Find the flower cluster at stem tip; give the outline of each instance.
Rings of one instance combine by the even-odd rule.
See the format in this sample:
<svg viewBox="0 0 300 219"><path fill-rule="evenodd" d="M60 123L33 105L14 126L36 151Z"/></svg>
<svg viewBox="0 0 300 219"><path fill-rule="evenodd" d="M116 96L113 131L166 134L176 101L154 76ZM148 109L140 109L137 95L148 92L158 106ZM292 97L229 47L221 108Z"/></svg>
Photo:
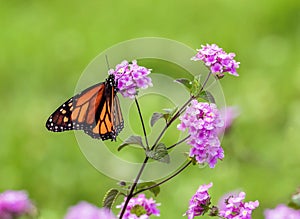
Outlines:
<svg viewBox="0 0 300 219"><path fill-rule="evenodd" d="M212 73L216 75L219 79L220 78L224 77L224 73L227 72L232 75L237 76L239 76L236 70L239 66L240 62L238 62L234 60L235 55L236 54L232 53L227 54L223 49L214 44L210 45L208 44L205 46L201 45L202 49L197 49L197 53L194 57L190 58L195 61L202 60L205 64L205 65L209 67Z"/></svg>
<svg viewBox="0 0 300 219"><path fill-rule="evenodd" d="M238 196L237 197L231 196L225 201L225 204L223 208L219 210L219 215L227 219L237 219L235 218L244 219L251 219L252 213L253 210L259 206L259 202L257 200L253 202L252 201L248 202L243 202L244 199L246 194L244 192L240 192Z"/></svg>
<svg viewBox="0 0 300 219"><path fill-rule="evenodd" d="M64 218L65 219L117 219L109 209L105 208L100 208L96 207L96 206L84 201L82 201L79 203L69 208L67 213Z"/></svg>
<svg viewBox="0 0 300 219"><path fill-rule="evenodd" d="M183 215L187 215L188 217L188 219L192 219L196 216L198 216L202 215L208 211L208 207L210 204L210 196L208 193L208 189L212 187L213 184L212 183L208 183L210 184L200 186L197 191L190 200L189 204L189 208L188 211Z"/></svg>
<svg viewBox="0 0 300 219"><path fill-rule="evenodd" d="M151 73L151 69L147 69L146 67L138 65L136 60L133 60L130 64L128 61L124 60L113 69L109 70L109 74L113 74L118 82L118 88L123 97L133 99L138 93L138 89L140 88L145 89L149 87L153 86L152 83L151 78L147 76Z"/></svg>
<svg viewBox="0 0 300 219"><path fill-rule="evenodd" d="M264 211L265 219L299 219L300 217L300 211L298 208L297 210L289 207L283 204L280 204L273 209L267 209Z"/></svg>
<svg viewBox="0 0 300 219"><path fill-rule="evenodd" d="M160 216L160 212L157 208L160 204L161 203L156 203L152 198L148 199L146 198L144 194L140 194L136 197L131 198L128 205L127 205L123 219L147 219L152 215L156 216ZM116 207L122 209L127 198L125 196L124 202L120 205Z"/></svg>
<svg viewBox="0 0 300 219"><path fill-rule="evenodd" d="M189 153L189 156L194 158L199 164L203 164L208 163L210 168L214 168L216 164L218 159L224 159L224 152L220 144L218 137L218 132L220 128L224 126L224 123L217 108L215 104L211 103L199 102L194 99L187 108L184 114L180 117L181 123L177 127L179 130L184 131L187 129L190 136L187 143L192 146Z"/></svg>
<svg viewBox="0 0 300 219"><path fill-rule="evenodd" d="M8 190L0 194L0 218L3 219L10 219L18 217L25 215L32 215L32 216L36 214L36 209L34 205L33 205L28 196L27 192L23 191L18 191Z"/></svg>

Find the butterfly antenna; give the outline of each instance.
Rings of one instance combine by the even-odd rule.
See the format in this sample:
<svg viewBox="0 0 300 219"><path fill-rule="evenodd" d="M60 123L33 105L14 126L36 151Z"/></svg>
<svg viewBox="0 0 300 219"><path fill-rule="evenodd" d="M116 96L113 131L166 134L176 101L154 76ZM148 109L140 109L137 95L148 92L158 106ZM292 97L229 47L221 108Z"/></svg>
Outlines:
<svg viewBox="0 0 300 219"><path fill-rule="evenodd" d="M105 55L106 62L108 70L109 72L110 69L109 64L108 57L109 56Z"/></svg>
<svg viewBox="0 0 300 219"><path fill-rule="evenodd" d="M106 63L108 68L108 72L110 69L109 64L108 57L109 56L105 55ZM125 72L124 72L117 78L119 79L125 75Z"/></svg>

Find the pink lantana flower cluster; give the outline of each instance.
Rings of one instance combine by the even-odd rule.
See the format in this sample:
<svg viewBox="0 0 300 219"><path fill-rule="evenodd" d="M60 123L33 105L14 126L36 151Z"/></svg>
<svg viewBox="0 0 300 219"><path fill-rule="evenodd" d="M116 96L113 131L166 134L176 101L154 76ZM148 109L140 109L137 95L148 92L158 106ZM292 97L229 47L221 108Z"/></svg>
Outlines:
<svg viewBox="0 0 300 219"><path fill-rule="evenodd" d="M181 123L177 127L179 130L184 131L187 129L190 136L187 143L192 146L189 153L189 156L194 158L199 164L203 164L208 163L210 168L214 168L216 164L218 159L224 159L224 152L220 144L218 137L218 130L225 125L215 104L211 103L198 102L197 100L192 100L190 104L187 108L184 114L180 117Z"/></svg>
<svg viewBox="0 0 300 219"><path fill-rule="evenodd" d="M146 67L140 66L138 65L136 60L133 60L130 64L128 61L124 60L123 62L117 65L115 69L111 69L108 74L113 74L118 82L117 88L118 87L120 93L125 97L132 99L138 94L138 89L145 89L152 86L152 81L150 77L148 76L151 72L151 69L147 69Z"/></svg>
<svg viewBox="0 0 300 219"><path fill-rule="evenodd" d="M158 208L157 208L160 204L155 202L155 200L151 199L153 198L147 199L144 194L139 194L137 197L131 198L127 207L126 208L125 213L123 217L123 219L149 219L151 215L158 216L160 216L160 212ZM118 208L122 209L124 205L126 198L125 196L123 204L117 206L117 208Z"/></svg>
<svg viewBox="0 0 300 219"><path fill-rule="evenodd" d="M99 208L96 206L87 202L83 201L82 201L75 205L69 208L67 213L64 218L65 219L117 219L109 209L105 208Z"/></svg>
<svg viewBox="0 0 300 219"><path fill-rule="evenodd" d="M300 218L300 211L299 209L297 210L289 207L283 204L279 204L273 209L267 209L264 211L265 219L296 219Z"/></svg>
<svg viewBox="0 0 300 219"><path fill-rule="evenodd" d="M30 215L32 216L36 214L36 209L35 207L30 200L26 191L18 191L8 190L0 194L0 218L3 219L11 219L19 217L26 215Z"/></svg>
<svg viewBox="0 0 300 219"><path fill-rule="evenodd" d="M236 70L239 66L240 62L238 62L234 60L235 54L233 53L228 53L228 54L221 48L214 44L210 45L208 44L205 46L201 45L202 49L197 49L197 53L194 57L190 58L195 61L201 60L206 64L204 65L208 66L213 74L220 78L224 77L224 73L228 72L230 74L235 76L239 76Z"/></svg>
<svg viewBox="0 0 300 219"><path fill-rule="evenodd" d="M252 211L259 206L259 202L257 200L253 202L252 201L248 202L243 202L243 201L245 198L245 193L241 191L237 197L232 196L228 198L225 202L225 204L221 210L220 208L219 215L227 219L237 219L235 218L244 219L251 219L252 217Z"/></svg>
<svg viewBox="0 0 300 219"><path fill-rule="evenodd" d="M212 187L212 185L214 184L210 183L206 185L201 185L193 196L190 200L189 204L189 208L187 212L183 215L187 215L188 217L188 219L192 219L196 216L198 216L202 215L208 211L209 210L210 202L210 196L208 193L208 189Z"/></svg>

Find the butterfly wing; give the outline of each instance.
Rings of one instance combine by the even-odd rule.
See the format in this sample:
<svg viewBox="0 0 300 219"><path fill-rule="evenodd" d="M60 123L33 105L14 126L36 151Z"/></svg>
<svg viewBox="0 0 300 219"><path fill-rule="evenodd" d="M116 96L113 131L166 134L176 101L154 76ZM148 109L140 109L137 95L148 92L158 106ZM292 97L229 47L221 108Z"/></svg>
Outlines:
<svg viewBox="0 0 300 219"><path fill-rule="evenodd" d="M110 139L115 140L120 131L123 129L124 125L123 119L121 111L118 97L115 92L115 89L112 87L108 87L110 88L106 88L104 97L101 101L97 109L96 110L95 116L97 123L93 129L89 129L84 131L91 136L98 138L98 133L99 133L102 140L105 140Z"/></svg>
<svg viewBox="0 0 300 219"><path fill-rule="evenodd" d="M46 126L49 131L60 132L70 130L82 130L93 138L100 138L104 140L110 139L115 141L117 134L123 129L123 119L119 120L119 123L115 129L114 117L114 103L116 99L118 102L114 86L106 81L106 82L97 84L88 88L79 94L68 100L55 111L49 118L46 123Z"/></svg>
<svg viewBox="0 0 300 219"><path fill-rule="evenodd" d="M124 122L121 109L120 106L119 99L117 95L116 95L114 99L114 103L113 110L114 108L113 115L113 122L116 134L117 135L119 134L124 127Z"/></svg>

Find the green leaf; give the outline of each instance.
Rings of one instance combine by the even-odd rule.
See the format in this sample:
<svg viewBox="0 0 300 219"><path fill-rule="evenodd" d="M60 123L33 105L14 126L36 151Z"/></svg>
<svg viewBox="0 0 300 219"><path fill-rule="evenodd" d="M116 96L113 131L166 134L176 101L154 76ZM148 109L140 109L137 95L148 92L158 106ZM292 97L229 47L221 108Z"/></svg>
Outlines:
<svg viewBox="0 0 300 219"><path fill-rule="evenodd" d="M178 108L178 106L174 107L176 108L171 109L167 108L169 109L162 109L167 113L165 114L170 114L168 115L172 116L177 112Z"/></svg>
<svg viewBox="0 0 300 219"><path fill-rule="evenodd" d="M166 108L162 110L165 111L165 114L170 114L175 110L170 108ZM177 106L176 109L178 108Z"/></svg>
<svg viewBox="0 0 300 219"><path fill-rule="evenodd" d="M200 74L199 76L195 76L193 82L192 80L192 85L190 91L193 96L198 96L198 95L200 91L202 86L201 87L200 78Z"/></svg>
<svg viewBox="0 0 300 219"><path fill-rule="evenodd" d="M153 114L150 121L151 127L153 127L153 126L159 119L164 118L167 123L171 117L177 112L178 108L179 107L176 107L172 109L166 108L168 109L164 109L162 110L166 113L159 113L157 112L153 113Z"/></svg>
<svg viewBox="0 0 300 219"><path fill-rule="evenodd" d="M164 117L164 114L162 113L154 112L152 115L150 122L151 127L153 127L154 124L160 119Z"/></svg>
<svg viewBox="0 0 300 219"><path fill-rule="evenodd" d="M163 109L166 113L164 115L165 120L168 122L177 111L178 110L178 106L174 107L176 108L170 109Z"/></svg>
<svg viewBox="0 0 300 219"><path fill-rule="evenodd" d="M119 151L125 147L126 146L133 144L139 145L143 148L145 149L144 145L143 145L141 136L137 136L133 135L129 137L120 145L119 146L117 150Z"/></svg>
<svg viewBox="0 0 300 219"><path fill-rule="evenodd" d="M116 189L110 189L105 195L103 199L103 207L105 207L111 209L112 207L112 206L119 195L121 193Z"/></svg>
<svg viewBox="0 0 300 219"><path fill-rule="evenodd" d="M208 91L202 91L199 96L199 98L203 99L210 103L216 103L215 100L215 99L212 94Z"/></svg>
<svg viewBox="0 0 300 219"><path fill-rule="evenodd" d="M141 183L137 185L137 189L142 189L147 188L156 184L156 182L143 182L145 183ZM150 191L150 192L154 194L154 196L157 196L160 192L160 187L158 186L156 186L148 190Z"/></svg>
<svg viewBox="0 0 300 219"><path fill-rule="evenodd" d="M297 205L300 209L300 193L296 194L295 193L292 197L293 202L296 204L297 204Z"/></svg>
<svg viewBox="0 0 300 219"><path fill-rule="evenodd" d="M290 203L288 205L293 208L296 209L300 209L300 192L297 193L292 195Z"/></svg>
<svg viewBox="0 0 300 219"><path fill-rule="evenodd" d="M185 78L179 78L181 79L177 79L174 81L182 84L186 87L189 89L187 90L190 90L192 86L192 82L189 80Z"/></svg>
<svg viewBox="0 0 300 219"><path fill-rule="evenodd" d="M153 149L155 150L148 150L146 151L146 155L150 158L151 158L160 162L167 163L171 162L170 161L170 157L167 150L166 146L162 143L160 143Z"/></svg>

